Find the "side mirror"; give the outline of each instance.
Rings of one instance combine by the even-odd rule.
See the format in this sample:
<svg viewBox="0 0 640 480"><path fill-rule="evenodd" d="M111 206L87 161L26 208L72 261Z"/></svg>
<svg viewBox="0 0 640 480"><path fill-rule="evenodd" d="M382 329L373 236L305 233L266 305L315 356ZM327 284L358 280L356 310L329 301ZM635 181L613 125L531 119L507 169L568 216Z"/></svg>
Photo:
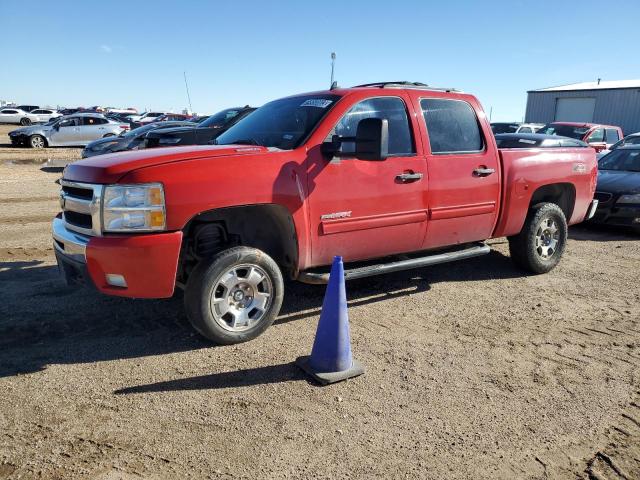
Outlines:
<svg viewBox="0 0 640 480"><path fill-rule="evenodd" d="M588 144L590 146L596 150L596 152L599 152L606 149L607 145L605 142L593 142Z"/></svg>
<svg viewBox="0 0 640 480"><path fill-rule="evenodd" d="M343 156L354 157L363 160L378 161L385 160L388 156L388 119L368 118L362 120L358 123L355 137L342 137L334 135L331 141L322 143L321 146L321 151L324 156L328 158ZM340 151L341 144L347 142L355 142L355 152L351 153L344 153Z"/></svg>
<svg viewBox="0 0 640 480"><path fill-rule="evenodd" d="M389 141L388 130L388 119L368 118L362 120L358 123L355 140L355 157L359 159L377 161L385 160L388 156L388 145Z"/></svg>
<svg viewBox="0 0 640 480"><path fill-rule="evenodd" d="M60 127L60 123L56 123L53 127L54 130L59 131Z"/></svg>

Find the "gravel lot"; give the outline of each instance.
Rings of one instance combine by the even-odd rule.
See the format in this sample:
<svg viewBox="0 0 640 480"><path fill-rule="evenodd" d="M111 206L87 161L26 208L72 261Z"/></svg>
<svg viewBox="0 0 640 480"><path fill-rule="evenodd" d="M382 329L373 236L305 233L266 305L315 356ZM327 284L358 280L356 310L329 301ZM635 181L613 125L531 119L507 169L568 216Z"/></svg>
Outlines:
<svg viewBox="0 0 640 480"><path fill-rule="evenodd" d="M56 273L48 224L57 211L58 169L25 161L79 158L79 149L50 149L38 151L0 147L0 478L95 478L99 479L174 478L553 478L640 479L640 238L625 231L572 228L566 255L558 268L544 276L528 276L512 266L504 239L491 240L492 254L474 260L352 282L347 285L354 354L366 367L366 375L321 389L306 379L292 362L310 350L324 292L322 287L288 284L282 316L263 336L247 344L214 348L193 333L183 313L180 295L168 300L147 301L112 298L63 286ZM8 127L0 127L0 144L6 143Z"/></svg>

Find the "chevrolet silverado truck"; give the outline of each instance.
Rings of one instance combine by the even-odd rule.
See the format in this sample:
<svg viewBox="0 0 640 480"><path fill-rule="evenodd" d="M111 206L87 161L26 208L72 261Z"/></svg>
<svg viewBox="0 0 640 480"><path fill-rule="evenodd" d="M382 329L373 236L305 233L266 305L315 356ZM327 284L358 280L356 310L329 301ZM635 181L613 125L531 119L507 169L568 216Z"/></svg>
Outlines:
<svg viewBox="0 0 640 480"><path fill-rule="evenodd" d="M68 282L88 283L104 294L138 298L170 298L177 287L183 289L186 312L196 330L219 345L252 340L272 324L282 304L285 278L320 284L328 282L328 267L336 254L345 258L345 280L474 257L490 252L483 241L495 237L508 237L511 256L517 265L533 273L548 273L560 260L567 241L567 227L592 216L598 203L593 200L597 176L595 152L591 147L498 149L485 113L474 96L451 89L432 88L421 83L385 82L290 96L266 104L219 136L215 145L144 150L103 155L68 165L61 180L61 212L53 221L53 240L58 263Z"/></svg>

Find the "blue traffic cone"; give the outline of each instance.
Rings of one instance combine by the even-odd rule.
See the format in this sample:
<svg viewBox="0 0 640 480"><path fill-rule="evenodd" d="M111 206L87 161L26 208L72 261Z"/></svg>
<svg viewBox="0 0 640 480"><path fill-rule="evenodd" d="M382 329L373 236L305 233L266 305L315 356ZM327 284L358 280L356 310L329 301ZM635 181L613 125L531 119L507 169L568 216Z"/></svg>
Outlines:
<svg viewBox="0 0 640 480"><path fill-rule="evenodd" d="M310 356L300 357L296 360L296 364L316 380L324 385L347 379L364 373L363 367L352 357L344 275L344 270L342 257L336 255L333 262L320 316L312 351Z"/></svg>

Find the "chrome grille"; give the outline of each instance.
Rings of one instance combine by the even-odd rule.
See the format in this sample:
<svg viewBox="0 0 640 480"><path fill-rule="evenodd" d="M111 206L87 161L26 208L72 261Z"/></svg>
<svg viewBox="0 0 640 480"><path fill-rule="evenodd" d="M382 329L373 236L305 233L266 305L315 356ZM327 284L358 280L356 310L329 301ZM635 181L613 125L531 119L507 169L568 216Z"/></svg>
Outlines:
<svg viewBox="0 0 640 480"><path fill-rule="evenodd" d="M65 180L61 180L60 202L62 209L66 228L84 235L95 236L101 235L101 217L100 206L102 198L103 186L91 184L72 182Z"/></svg>

